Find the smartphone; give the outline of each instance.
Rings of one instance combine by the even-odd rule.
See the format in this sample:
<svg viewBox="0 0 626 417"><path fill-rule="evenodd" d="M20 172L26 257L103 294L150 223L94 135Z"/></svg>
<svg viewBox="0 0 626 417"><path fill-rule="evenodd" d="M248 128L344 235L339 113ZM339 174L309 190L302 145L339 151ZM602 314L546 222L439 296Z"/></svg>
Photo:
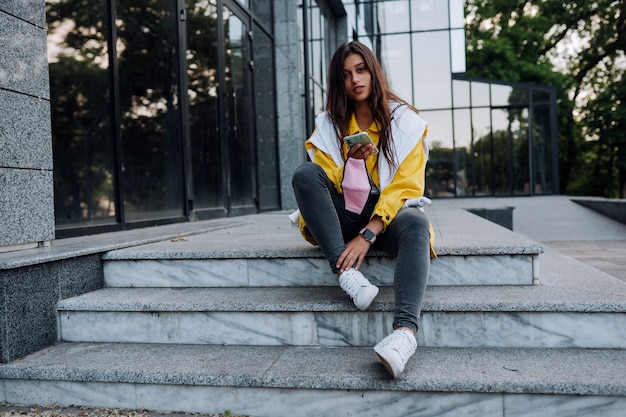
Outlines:
<svg viewBox="0 0 626 417"><path fill-rule="evenodd" d="M356 134L344 137L345 142L350 148L358 143L364 146L371 143L374 148L374 153L377 154L378 150L369 136L366 132L361 132Z"/></svg>

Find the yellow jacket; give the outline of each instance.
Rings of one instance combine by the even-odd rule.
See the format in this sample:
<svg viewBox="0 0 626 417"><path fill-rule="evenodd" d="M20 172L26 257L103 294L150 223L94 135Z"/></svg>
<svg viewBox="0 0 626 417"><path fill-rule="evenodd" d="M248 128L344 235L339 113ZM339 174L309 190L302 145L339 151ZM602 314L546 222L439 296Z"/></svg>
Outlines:
<svg viewBox="0 0 626 417"><path fill-rule="evenodd" d="M406 107L395 114L392 131L398 169L389 168L382 153L368 159L366 165L372 179L382 192L371 216L378 215L382 219L385 229L409 200L423 196L425 187L425 170L428 157L428 149L425 143L427 132L427 124L414 112ZM334 129L329 129L327 115L323 112L316 120L316 129L305 143L306 149L313 162L321 166L339 193L342 194L341 184L343 177L343 155L347 154L348 146L343 143L343 149L339 149ZM299 225L303 237L312 244L317 244L306 227L304 220L300 216ZM379 142L379 131L375 122L366 130L377 147ZM347 135L358 133L360 130L353 113ZM431 257L436 257L433 247L434 241L434 231L431 224L430 236ZM396 105L392 107L393 111L401 106ZM382 179L381 171L387 176Z"/></svg>

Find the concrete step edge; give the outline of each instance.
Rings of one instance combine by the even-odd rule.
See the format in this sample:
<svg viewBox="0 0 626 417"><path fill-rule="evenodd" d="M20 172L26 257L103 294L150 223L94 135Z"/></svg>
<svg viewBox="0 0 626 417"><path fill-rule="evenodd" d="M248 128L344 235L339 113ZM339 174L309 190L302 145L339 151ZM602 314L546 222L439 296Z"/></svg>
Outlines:
<svg viewBox="0 0 626 417"><path fill-rule="evenodd" d="M290 312L357 311L345 293L339 287L251 287L247 288L106 288L59 301L57 308L63 312L75 311L160 312ZM428 287L424 301L422 312L581 312L585 313L606 312L626 313L626 299L620 294L591 293L574 289L566 289L543 286L471 286L465 287ZM394 299L393 288L381 287L379 294L368 310L388 312L394 310Z"/></svg>
<svg viewBox="0 0 626 417"><path fill-rule="evenodd" d="M62 381L211 386L352 390L509 393L626 396L626 349L459 348L418 348L400 379L391 380L371 348L341 347L337 348L303 347L176 345L89 343L60 343L15 362L0 366L0 380L15 380Z"/></svg>

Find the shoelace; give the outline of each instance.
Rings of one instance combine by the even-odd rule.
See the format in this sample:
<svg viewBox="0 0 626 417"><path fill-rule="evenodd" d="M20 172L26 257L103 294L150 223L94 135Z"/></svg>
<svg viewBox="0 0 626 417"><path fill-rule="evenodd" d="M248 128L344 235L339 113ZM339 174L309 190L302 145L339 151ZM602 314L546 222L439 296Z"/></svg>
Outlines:
<svg viewBox="0 0 626 417"><path fill-rule="evenodd" d="M358 292L361 288L366 285L360 281L363 281L359 277L354 270L348 270L346 278L343 282L343 286L345 291L349 293L354 298Z"/></svg>
<svg viewBox="0 0 626 417"><path fill-rule="evenodd" d="M401 357L405 364L415 351L415 347L410 338L412 337L408 332L401 330L399 331L394 331L391 336L385 344L387 346L391 345L390 348L396 351Z"/></svg>

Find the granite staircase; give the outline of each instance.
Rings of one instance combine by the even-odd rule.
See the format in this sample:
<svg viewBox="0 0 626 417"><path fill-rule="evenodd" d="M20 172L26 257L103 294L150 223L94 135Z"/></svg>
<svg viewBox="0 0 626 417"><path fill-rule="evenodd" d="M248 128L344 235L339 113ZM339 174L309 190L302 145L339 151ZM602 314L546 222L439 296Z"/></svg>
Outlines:
<svg viewBox="0 0 626 417"><path fill-rule="evenodd" d="M237 415L261 416L624 416L626 410L626 284L606 274L551 251L496 224L459 209L427 211L436 232L438 258L433 260L418 336L418 349L400 379L390 379L370 348L389 332L393 314L392 260L383 253L372 252L361 270L382 288L368 312L358 311L338 286L319 250L307 244L288 223L285 212L242 217L214 231L109 252L103 255L105 284L103 289L60 301L58 306L59 344L0 367L0 403L84 405L140 409L219 413L228 410Z"/></svg>

